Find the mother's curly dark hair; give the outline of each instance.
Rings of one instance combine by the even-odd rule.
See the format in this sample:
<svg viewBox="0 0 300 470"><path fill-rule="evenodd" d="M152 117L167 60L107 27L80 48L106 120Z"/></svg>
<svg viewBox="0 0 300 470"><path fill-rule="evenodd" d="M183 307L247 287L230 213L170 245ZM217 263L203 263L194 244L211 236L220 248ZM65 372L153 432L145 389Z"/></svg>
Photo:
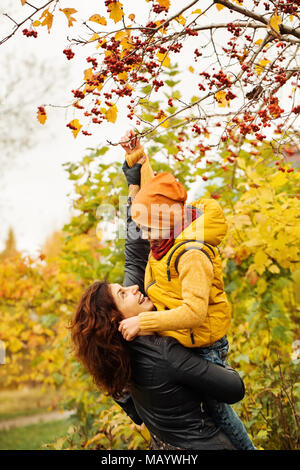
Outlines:
<svg viewBox="0 0 300 470"><path fill-rule="evenodd" d="M124 389L130 387L131 368L130 363L130 355L128 346L118 330L119 322L124 318L117 308L114 301L107 281L100 282L97 281L87 288L80 300L69 327L71 330L71 336L74 346L75 356L84 366L92 376L95 383L98 387L117 399L121 396Z"/></svg>

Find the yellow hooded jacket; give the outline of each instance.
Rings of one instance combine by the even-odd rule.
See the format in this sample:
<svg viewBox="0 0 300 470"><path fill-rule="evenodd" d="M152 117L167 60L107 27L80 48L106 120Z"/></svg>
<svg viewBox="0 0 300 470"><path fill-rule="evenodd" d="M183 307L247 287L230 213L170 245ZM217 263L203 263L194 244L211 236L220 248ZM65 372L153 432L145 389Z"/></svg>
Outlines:
<svg viewBox="0 0 300 470"><path fill-rule="evenodd" d="M144 285L146 294L156 307L157 311L139 313L139 324L142 331L154 331L164 336L172 336L185 346L190 347L203 347L208 346L222 337L228 332L231 316L231 310L224 289L221 258L217 247L227 232L227 223L221 206L213 199L206 199L202 198L189 204L201 210L202 214L183 230L177 237L172 247L160 260L156 260L150 252L146 268Z"/></svg>

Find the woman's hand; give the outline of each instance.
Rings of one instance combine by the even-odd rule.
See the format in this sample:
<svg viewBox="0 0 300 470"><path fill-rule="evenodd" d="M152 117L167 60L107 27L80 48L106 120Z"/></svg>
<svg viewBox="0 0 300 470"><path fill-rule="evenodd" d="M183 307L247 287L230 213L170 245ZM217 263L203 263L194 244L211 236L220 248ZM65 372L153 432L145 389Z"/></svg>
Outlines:
<svg viewBox="0 0 300 470"><path fill-rule="evenodd" d="M123 320L121 321L118 329L122 334L123 336L126 341L130 341L134 339L138 334L140 332L140 328L138 318L138 316L134 316Z"/></svg>
<svg viewBox="0 0 300 470"><path fill-rule="evenodd" d="M129 154L141 148L141 144L140 141L137 136L133 130L128 130L125 134L120 140L120 144L127 154ZM138 161L138 163L143 163L139 161Z"/></svg>

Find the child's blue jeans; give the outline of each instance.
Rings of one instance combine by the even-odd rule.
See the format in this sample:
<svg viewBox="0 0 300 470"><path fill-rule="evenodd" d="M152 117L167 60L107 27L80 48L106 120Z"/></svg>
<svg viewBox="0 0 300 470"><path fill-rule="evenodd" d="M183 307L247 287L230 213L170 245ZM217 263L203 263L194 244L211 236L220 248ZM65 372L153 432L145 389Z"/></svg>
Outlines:
<svg viewBox="0 0 300 470"><path fill-rule="evenodd" d="M231 406L227 404L218 402L215 400L206 400L205 402L212 418L221 428L230 439L237 450L254 450L255 448L247 433L246 429L241 421ZM203 348L194 348L194 351L203 358L224 366L229 346L226 336L212 344L211 346Z"/></svg>

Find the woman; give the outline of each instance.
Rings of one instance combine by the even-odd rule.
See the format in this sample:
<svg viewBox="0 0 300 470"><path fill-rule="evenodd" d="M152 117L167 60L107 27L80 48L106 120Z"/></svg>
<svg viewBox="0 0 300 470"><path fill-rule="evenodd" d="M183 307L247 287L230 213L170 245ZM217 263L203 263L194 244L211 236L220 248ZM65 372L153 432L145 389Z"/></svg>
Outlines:
<svg viewBox="0 0 300 470"><path fill-rule="evenodd" d="M131 174L141 168L140 162L131 169L123 167L129 183L129 202L127 208L127 234L125 242L125 277L123 286L116 283L96 282L89 287L83 295L76 310L71 327L77 357L93 376L95 383L113 397L137 424L144 422L151 435L151 449L168 449L231 450L235 449L229 439L211 419L206 408L205 397L227 403L235 403L244 397L244 385L238 374L231 368L218 365L197 356L192 349L183 347L175 338L159 336L150 332L140 332L132 342L126 342L119 330L119 324L124 319L130 318L148 310L153 310L154 306L149 298L145 297L143 282L145 269L149 252L149 241L135 237L139 230L131 218L130 211L131 198L139 189L135 179L131 180Z"/></svg>

